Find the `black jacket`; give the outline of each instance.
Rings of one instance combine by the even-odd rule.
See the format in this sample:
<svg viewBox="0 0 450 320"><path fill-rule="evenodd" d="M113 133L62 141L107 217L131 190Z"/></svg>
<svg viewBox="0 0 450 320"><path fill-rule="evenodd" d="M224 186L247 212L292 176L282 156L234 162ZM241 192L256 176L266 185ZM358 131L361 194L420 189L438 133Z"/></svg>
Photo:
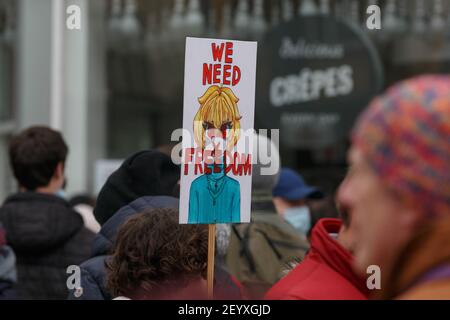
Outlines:
<svg viewBox="0 0 450 320"><path fill-rule="evenodd" d="M16 194L8 198L0 209L0 219L6 231L8 244L12 247L16 255L18 279L16 287L19 299L66 299L68 292L66 283L68 275L66 271L68 266L79 264L90 256L92 242L95 234L85 228L81 216L71 208L65 200L53 195L30 192Z"/></svg>
<svg viewBox="0 0 450 320"><path fill-rule="evenodd" d="M105 262L114 243L118 229L123 224L131 217L144 210L156 208L179 208L179 200L175 198L166 196L146 196L138 199L123 207L106 222L99 233L96 237L93 246L93 257L80 265L81 269L81 286L82 290L72 290L67 299L90 300L108 300L112 298L105 288L106 273ZM215 296L219 299L240 299L241 295L239 287L225 270L216 267L215 274Z"/></svg>

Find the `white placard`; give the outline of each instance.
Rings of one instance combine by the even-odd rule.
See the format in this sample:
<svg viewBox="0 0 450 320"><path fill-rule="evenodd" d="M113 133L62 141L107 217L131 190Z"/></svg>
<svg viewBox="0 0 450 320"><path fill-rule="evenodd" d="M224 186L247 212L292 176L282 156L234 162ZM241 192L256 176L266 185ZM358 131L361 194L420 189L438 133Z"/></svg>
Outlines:
<svg viewBox="0 0 450 320"><path fill-rule="evenodd" d="M211 39L187 38L186 43L183 124L184 129L181 174L180 211L180 223L214 224L219 223L241 223L250 222L251 196L251 164L252 160L255 96L257 43L251 42Z"/></svg>

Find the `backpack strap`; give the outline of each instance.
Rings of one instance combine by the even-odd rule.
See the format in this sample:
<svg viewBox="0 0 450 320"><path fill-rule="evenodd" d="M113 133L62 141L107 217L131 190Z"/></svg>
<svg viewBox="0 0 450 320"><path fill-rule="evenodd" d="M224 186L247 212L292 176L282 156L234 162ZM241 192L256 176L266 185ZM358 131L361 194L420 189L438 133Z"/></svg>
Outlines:
<svg viewBox="0 0 450 320"><path fill-rule="evenodd" d="M249 238L250 228L250 224L245 228L243 237L238 231L235 225L232 225L232 229L233 231L236 235L240 243L241 248L240 251L240 256L245 258L247 261L249 265L250 270L252 273L256 272L256 267L253 256L252 255L249 246Z"/></svg>
<svg viewBox="0 0 450 320"><path fill-rule="evenodd" d="M259 232L262 235L269 245L274 252L278 259L279 260L283 259L281 254L275 246L274 244L267 234L263 231L259 229L255 229L255 232Z"/></svg>

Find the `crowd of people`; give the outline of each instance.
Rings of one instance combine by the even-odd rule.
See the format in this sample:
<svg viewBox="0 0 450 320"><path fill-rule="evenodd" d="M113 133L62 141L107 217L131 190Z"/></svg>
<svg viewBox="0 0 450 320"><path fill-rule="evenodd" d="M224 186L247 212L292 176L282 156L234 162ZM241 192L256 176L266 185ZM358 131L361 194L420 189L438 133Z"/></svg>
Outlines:
<svg viewBox="0 0 450 320"><path fill-rule="evenodd" d="M214 299L227 300L256 299L281 300L364 299L450 299L450 76L420 76L397 84L374 100L359 118L351 135L348 172L335 195L327 195L318 188L308 185L298 172L282 167L276 175L261 175L262 163L254 163L252 171L251 224L218 224L216 230L216 251L214 275ZM95 200L85 196L67 200L64 190L66 182L64 171L69 149L60 133L49 128L36 126L26 129L12 138L9 149L10 164L18 185L17 193L9 196L0 208L0 299L142 300L177 299L207 299L208 226L198 224L178 224L180 169L166 153L156 150L141 151L132 155L109 177ZM76 265L80 268L80 285L74 289L67 286L67 267ZM368 285L368 269L372 265L380 270L380 284L374 288ZM266 143L277 158L271 160L281 163L276 146L267 137L257 136L255 146Z"/></svg>

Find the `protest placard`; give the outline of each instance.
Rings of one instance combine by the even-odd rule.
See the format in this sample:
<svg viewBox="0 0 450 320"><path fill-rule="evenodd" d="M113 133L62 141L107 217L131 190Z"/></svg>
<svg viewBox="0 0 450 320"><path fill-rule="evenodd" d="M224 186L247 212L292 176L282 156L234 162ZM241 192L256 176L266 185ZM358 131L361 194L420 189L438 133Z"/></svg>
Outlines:
<svg viewBox="0 0 450 320"><path fill-rule="evenodd" d="M225 223L241 223L250 221L252 145L254 119L257 42L234 41L211 39L187 38L186 43L184 101L183 127L185 131L183 142L180 202L180 223L208 224Z"/></svg>
<svg viewBox="0 0 450 320"><path fill-rule="evenodd" d="M250 222L251 196L251 183L256 72L256 58L257 46L256 42L250 42L193 38L187 37L186 42L184 95L182 166L180 198L180 223L199 224L209 224L207 288L209 298L213 299L215 231L215 223L239 223Z"/></svg>

